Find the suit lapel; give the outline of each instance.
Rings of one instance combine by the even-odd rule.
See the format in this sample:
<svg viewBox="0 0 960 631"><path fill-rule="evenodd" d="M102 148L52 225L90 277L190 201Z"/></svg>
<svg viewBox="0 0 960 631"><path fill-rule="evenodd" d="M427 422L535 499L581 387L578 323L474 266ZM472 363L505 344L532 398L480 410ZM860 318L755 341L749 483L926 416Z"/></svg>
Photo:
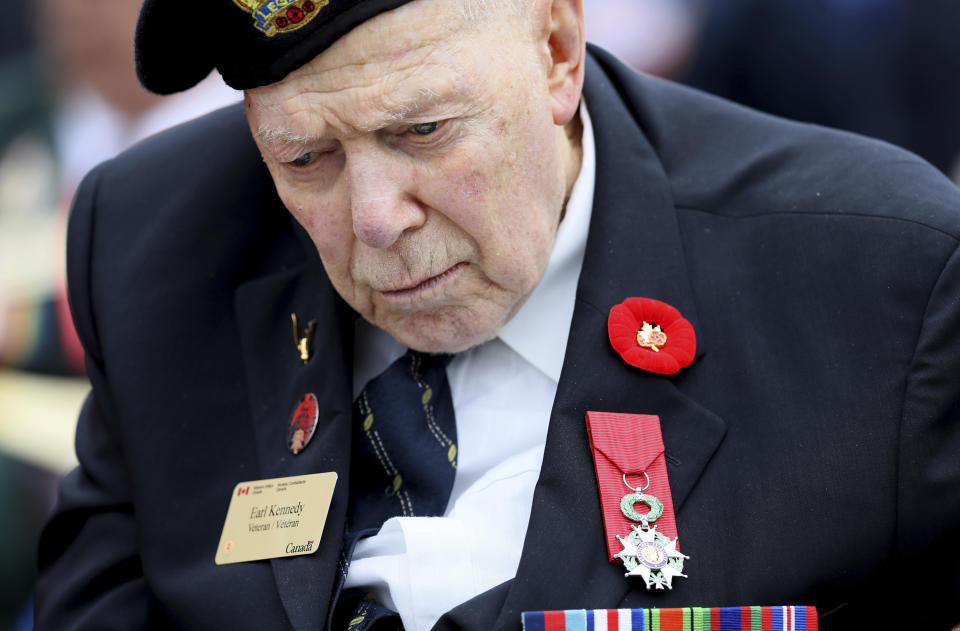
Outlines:
<svg viewBox="0 0 960 631"><path fill-rule="evenodd" d="M332 591L339 557L345 518L349 464L351 407L352 321L349 311L335 293L315 256L312 261L297 269L252 281L240 287L235 294L235 309L241 335L242 352L245 361L251 413L257 445L259 472L250 472L250 478L270 478L336 471L339 477L318 551L314 554L270 560L282 601L293 629L322 628L326 618L329 595ZM307 392L315 393L319 403L319 419L313 439L299 455L292 455L286 444L287 427L297 402ZM290 313L296 313L303 328L310 319L318 320L311 361L304 365L301 361L292 336Z"/></svg>
<svg viewBox="0 0 960 631"><path fill-rule="evenodd" d="M534 497L531 518L518 571L497 622L497 628L515 628L522 610L617 607L632 585L623 577L623 567L607 562L602 516L585 425L586 410L656 414L660 416L682 547L684 503L726 432L725 421L683 393L684 372L694 369L707 350L688 277L678 223L669 184L657 156L622 99L592 58L588 58L586 97L593 123L597 149L597 176L593 215L566 355L549 428L543 465ZM606 321L610 307L633 295L654 298L676 306L698 332L698 352L693 366L673 376L654 375L627 365L609 345ZM682 582L675 591L679 594L685 587ZM560 573L564 580L551 580Z"/></svg>

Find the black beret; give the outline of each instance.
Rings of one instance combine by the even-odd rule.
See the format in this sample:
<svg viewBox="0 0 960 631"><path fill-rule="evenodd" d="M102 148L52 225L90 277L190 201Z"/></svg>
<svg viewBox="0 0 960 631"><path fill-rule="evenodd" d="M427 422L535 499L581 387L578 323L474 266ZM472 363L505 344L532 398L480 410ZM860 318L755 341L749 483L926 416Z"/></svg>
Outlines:
<svg viewBox="0 0 960 631"><path fill-rule="evenodd" d="M140 12L135 35L135 54L137 75L146 89L159 94L169 94L187 89L195 85L216 68L227 84L236 89L245 89L271 84L312 59L357 25L383 12L405 4L411 0L145 0Z"/></svg>

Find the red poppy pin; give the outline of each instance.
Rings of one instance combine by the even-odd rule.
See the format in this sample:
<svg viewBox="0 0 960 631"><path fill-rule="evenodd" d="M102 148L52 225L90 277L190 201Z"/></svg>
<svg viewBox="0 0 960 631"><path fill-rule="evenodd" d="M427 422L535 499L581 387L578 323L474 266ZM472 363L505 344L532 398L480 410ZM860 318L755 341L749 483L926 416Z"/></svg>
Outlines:
<svg viewBox="0 0 960 631"><path fill-rule="evenodd" d="M608 319L608 333L611 344L626 362L641 369L660 374L673 374L692 363L696 350L696 336L692 324L683 317L677 309L666 303L648 298L632 297L611 308Z"/></svg>

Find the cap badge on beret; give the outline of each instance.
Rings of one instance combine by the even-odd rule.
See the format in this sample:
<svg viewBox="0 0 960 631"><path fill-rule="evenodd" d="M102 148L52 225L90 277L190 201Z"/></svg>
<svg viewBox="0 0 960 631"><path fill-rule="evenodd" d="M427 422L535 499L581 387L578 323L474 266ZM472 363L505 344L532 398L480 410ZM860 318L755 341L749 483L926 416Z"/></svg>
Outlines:
<svg viewBox="0 0 960 631"><path fill-rule="evenodd" d="M330 0L233 0L236 5L253 16L255 27L270 38L279 33L295 31L306 25L328 4Z"/></svg>

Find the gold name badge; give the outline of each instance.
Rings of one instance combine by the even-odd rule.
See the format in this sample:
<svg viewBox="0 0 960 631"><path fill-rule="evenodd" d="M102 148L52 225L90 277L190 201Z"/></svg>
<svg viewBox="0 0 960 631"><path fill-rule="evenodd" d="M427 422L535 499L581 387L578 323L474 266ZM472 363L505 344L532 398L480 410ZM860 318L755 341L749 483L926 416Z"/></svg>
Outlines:
<svg viewBox="0 0 960 631"><path fill-rule="evenodd" d="M237 483L233 491L215 558L217 565L273 558L311 554L318 549L337 479L336 472L323 473Z"/></svg>

